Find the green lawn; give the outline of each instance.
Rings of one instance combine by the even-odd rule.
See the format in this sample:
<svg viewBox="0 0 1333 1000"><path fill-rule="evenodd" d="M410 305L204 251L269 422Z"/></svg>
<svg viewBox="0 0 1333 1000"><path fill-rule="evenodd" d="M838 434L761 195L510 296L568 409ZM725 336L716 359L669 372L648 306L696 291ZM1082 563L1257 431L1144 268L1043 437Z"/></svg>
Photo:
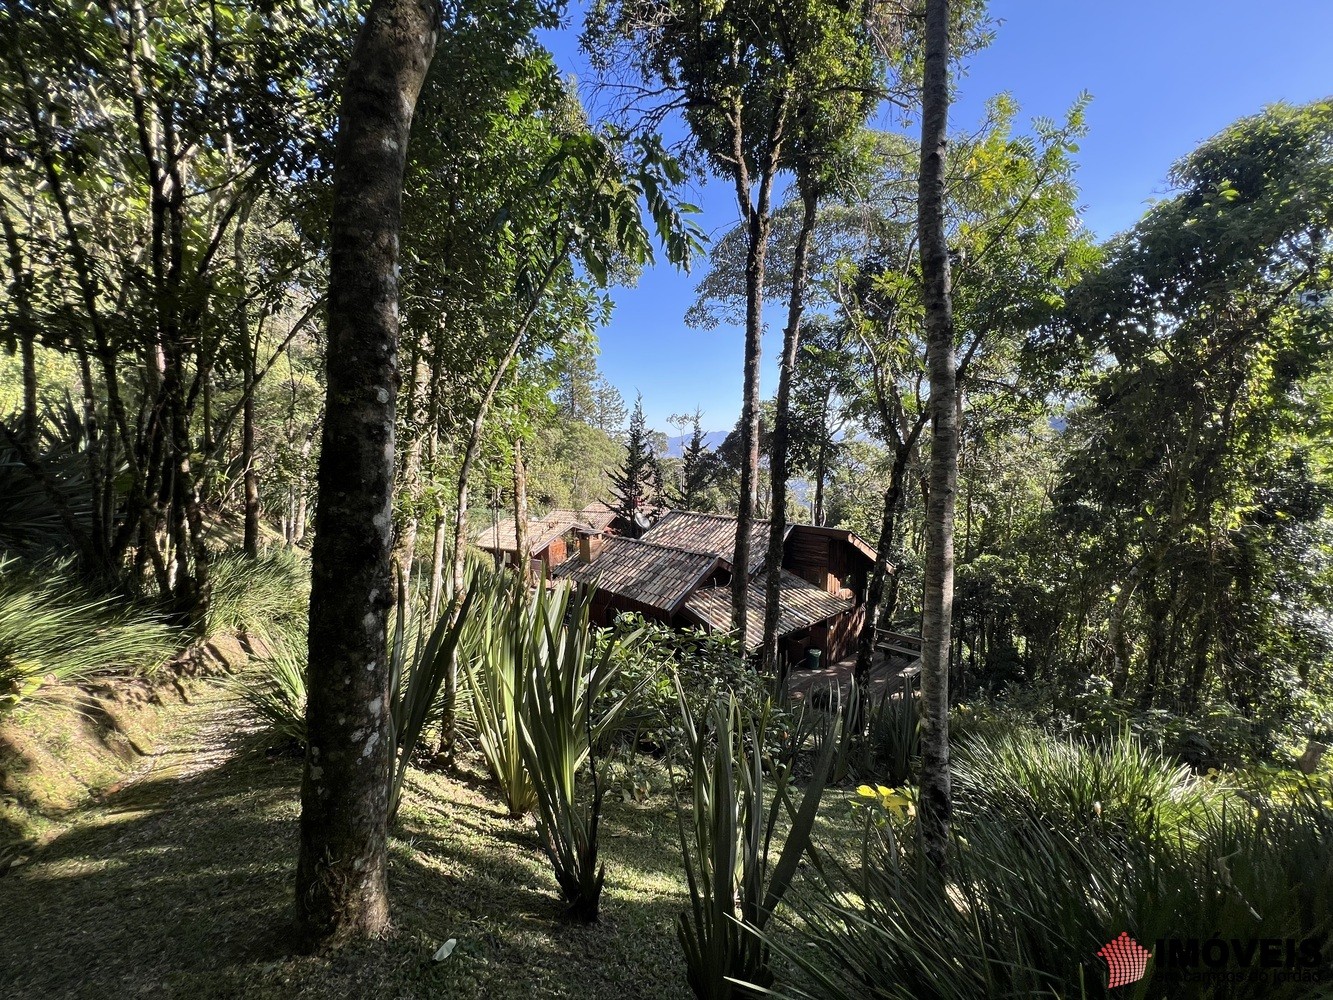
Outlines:
<svg viewBox="0 0 1333 1000"><path fill-rule="evenodd" d="M143 780L79 815L66 832L0 880L0 996L9 998L92 997L483 997L668 998L688 996L673 924L685 902L674 811L669 792L659 791L642 804L608 801L603 846L608 874L601 922L590 929L563 924L554 884L529 822L511 822L474 762L460 781L414 773L392 848L391 885L396 931L388 940L347 948L332 958L290 957L291 884L297 847L299 760L266 756L230 702L216 695L209 705L194 707L159 742L152 771ZM435 963L433 953L449 937L459 941L451 957Z"/></svg>

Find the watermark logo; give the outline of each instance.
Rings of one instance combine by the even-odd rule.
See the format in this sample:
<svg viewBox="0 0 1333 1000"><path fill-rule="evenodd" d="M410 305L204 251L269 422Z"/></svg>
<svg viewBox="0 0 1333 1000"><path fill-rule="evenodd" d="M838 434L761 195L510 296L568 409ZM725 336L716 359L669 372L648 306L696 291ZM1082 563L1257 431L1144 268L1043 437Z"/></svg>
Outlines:
<svg viewBox="0 0 1333 1000"><path fill-rule="evenodd" d="M1106 961L1109 973L1109 989L1135 982L1143 978L1151 953L1140 945L1126 932L1122 932L1119 936L1103 946L1097 954Z"/></svg>

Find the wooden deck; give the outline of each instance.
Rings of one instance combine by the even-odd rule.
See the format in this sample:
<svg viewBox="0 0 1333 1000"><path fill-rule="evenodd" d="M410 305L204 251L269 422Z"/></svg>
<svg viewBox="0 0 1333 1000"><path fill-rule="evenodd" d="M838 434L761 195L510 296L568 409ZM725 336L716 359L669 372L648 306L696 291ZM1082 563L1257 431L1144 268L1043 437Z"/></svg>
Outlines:
<svg viewBox="0 0 1333 1000"><path fill-rule="evenodd" d="M802 702L808 698L814 699L814 703L826 706L839 703L847 698L854 673L856 658L852 656L818 670L799 669L791 671L787 679L786 693L790 702ZM909 655L881 650L877 650L871 666L868 689L872 697L878 698L886 692L899 690L906 681L919 673L919 652Z"/></svg>

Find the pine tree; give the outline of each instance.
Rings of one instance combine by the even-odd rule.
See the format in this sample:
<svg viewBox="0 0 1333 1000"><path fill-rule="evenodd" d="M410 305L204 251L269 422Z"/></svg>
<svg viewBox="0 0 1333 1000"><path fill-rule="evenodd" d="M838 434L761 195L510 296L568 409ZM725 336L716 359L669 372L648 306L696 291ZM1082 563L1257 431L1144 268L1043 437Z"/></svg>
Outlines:
<svg viewBox="0 0 1333 1000"><path fill-rule="evenodd" d="M642 407L642 395L638 394L630 420L625 461L619 470L609 473L615 495L611 505L629 526L629 533L636 538L640 532L635 515L650 518L662 508L661 473L660 464L650 445Z"/></svg>
<svg viewBox="0 0 1333 1000"><path fill-rule="evenodd" d="M714 464L705 442L705 435L702 429L702 411L698 409L687 417L692 426L691 438L682 450L681 484L679 488L671 490L671 502L676 506L686 510L703 510L707 502L707 492L714 478ZM678 419L684 424L687 418L673 418L673 422Z"/></svg>

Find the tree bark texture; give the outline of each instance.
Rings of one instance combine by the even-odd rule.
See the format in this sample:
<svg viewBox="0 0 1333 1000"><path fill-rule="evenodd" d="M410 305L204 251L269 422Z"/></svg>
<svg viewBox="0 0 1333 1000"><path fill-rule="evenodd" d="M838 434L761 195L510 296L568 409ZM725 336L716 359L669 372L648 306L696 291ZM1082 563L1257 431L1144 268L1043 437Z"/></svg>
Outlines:
<svg viewBox="0 0 1333 1000"><path fill-rule="evenodd" d="M949 264L945 227L945 170L949 97L949 0L927 0L922 132L918 212L932 430L926 524L922 634L922 756L919 809L926 854L941 868L946 864L951 804L950 758L948 741L949 663L954 575L953 526L956 497L958 442L956 367Z"/></svg>
<svg viewBox="0 0 1333 1000"><path fill-rule="evenodd" d="M334 167L334 197L331 239L326 412L318 477L317 532L313 548L309 638L308 746L301 791L300 849L296 885L297 920L307 942L313 945L381 934L389 926L386 849L390 770L393 755L386 634L392 591L390 568L399 333L398 264L403 175L414 107L435 48L439 14L437 6L422 0L373 0L356 42L344 86Z"/></svg>
<svg viewBox="0 0 1333 1000"><path fill-rule="evenodd" d="M794 252L792 278L770 449L771 504L769 542L766 560L765 601L763 643L763 664L768 671L777 669L781 574L785 529L791 385L795 375L800 339L800 324L804 306L808 267L809 243L816 219L818 196L812 186L802 185L802 220Z"/></svg>
<svg viewBox="0 0 1333 1000"><path fill-rule="evenodd" d="M527 583L530 577L529 539L527 529L529 514L526 467L523 456L521 439L516 438L513 447L513 480L515 507L516 568L521 580Z"/></svg>
<svg viewBox="0 0 1333 1000"><path fill-rule="evenodd" d="M742 453L737 524L732 571L732 628L743 644L747 626L748 569L750 558L750 533L756 506L760 437L759 428L760 406L760 367L762 347L762 302L769 223L766 213L754 211L750 214L747 232L746 292L747 296L741 429L741 449Z"/></svg>

